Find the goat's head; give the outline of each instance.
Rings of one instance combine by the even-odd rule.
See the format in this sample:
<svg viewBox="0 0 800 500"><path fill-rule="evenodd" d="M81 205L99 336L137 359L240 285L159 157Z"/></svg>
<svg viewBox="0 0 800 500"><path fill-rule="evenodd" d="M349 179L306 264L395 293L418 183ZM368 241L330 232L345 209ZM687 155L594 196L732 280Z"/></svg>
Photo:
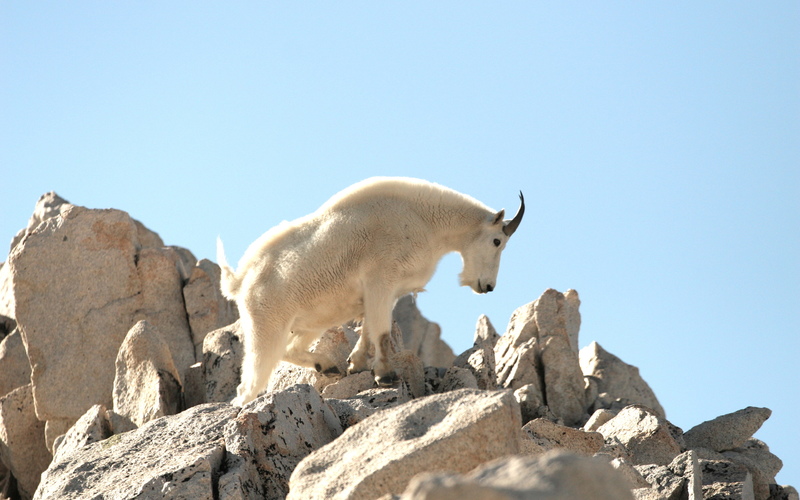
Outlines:
<svg viewBox="0 0 800 500"><path fill-rule="evenodd" d="M477 293L486 293L495 290L501 254L508 240L517 229L523 217L525 209L524 198L520 191L521 203L516 215L510 220L504 220L504 209L488 219L479 229L473 238L461 253L464 265L460 278L461 285L470 287Z"/></svg>

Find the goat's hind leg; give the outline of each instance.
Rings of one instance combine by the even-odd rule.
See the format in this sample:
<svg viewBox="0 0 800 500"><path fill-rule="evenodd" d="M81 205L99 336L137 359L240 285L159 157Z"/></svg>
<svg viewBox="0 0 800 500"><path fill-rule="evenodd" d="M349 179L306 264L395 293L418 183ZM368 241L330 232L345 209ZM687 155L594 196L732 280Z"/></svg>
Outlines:
<svg viewBox="0 0 800 500"><path fill-rule="evenodd" d="M313 368L318 372L330 377L338 377L343 375L338 366L326 355L321 353L311 352L308 350L311 344L321 336L318 332L308 331L294 331L289 334L289 341L284 359L287 361L297 365Z"/></svg>
<svg viewBox="0 0 800 500"><path fill-rule="evenodd" d="M244 357L242 365L241 382L237 389L237 397L232 401L232 405L241 406L255 399L267 386L273 371L282 358L286 348L286 338L288 333L284 325L269 325L260 320L253 321L247 314L242 314L241 326L244 332Z"/></svg>

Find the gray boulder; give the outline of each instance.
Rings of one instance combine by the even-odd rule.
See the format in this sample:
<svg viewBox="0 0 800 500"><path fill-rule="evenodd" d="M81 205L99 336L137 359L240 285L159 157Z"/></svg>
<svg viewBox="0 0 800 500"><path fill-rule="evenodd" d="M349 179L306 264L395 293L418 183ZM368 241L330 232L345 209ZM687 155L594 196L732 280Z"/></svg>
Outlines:
<svg viewBox="0 0 800 500"><path fill-rule="evenodd" d="M629 456L632 463L638 465L654 464L659 465L667 465L682 451L681 446L674 436L675 428L651 409L641 406L629 406L596 430L605 437L607 443L618 444L624 447Z"/></svg>
<svg viewBox="0 0 800 500"><path fill-rule="evenodd" d="M214 331L206 335L203 344L203 373L205 384L205 402L230 402L237 394L237 388L240 382L242 362L244 353L243 339L239 321Z"/></svg>
<svg viewBox="0 0 800 500"><path fill-rule="evenodd" d="M182 281L177 266L181 260L177 251L161 248L161 239L125 213L117 210L92 210L69 205L55 217L44 220L24 237L13 249L9 257L16 307L16 318L28 350L31 364L37 415L40 420L73 423L95 403L111 406L116 354L128 330L140 319L148 319L161 331L170 347L179 372L193 363L194 353L181 292ZM91 370L75 369L82 366L91 366Z"/></svg>
<svg viewBox="0 0 800 500"><path fill-rule="evenodd" d="M369 371L366 371L344 377L332 384L325 387L321 393L324 398L342 399L355 398L361 392L374 388L376 384L374 377Z"/></svg>
<svg viewBox="0 0 800 500"><path fill-rule="evenodd" d="M194 407L179 414L152 420L136 430L115 435L105 440L81 448L52 463L42 476L41 483L34 498L41 500L55 498L63 500L93 498L179 498L209 500L215 499L215 484L225 456L223 429L227 422L236 416L239 409L223 403L214 403Z"/></svg>
<svg viewBox="0 0 800 500"><path fill-rule="evenodd" d="M287 390L263 396L244 406L236 418L225 426L226 472L219 480L219 494L221 499L240 499L284 498L289 490L289 478L296 465L311 452L331 442L343 432L337 417L315 389L308 385L298 385Z"/></svg>
<svg viewBox="0 0 800 500"><path fill-rule="evenodd" d="M147 321L143 320L132 327L123 341L116 359L116 373L113 390L113 405L114 412L128 419L137 427L151 420L167 415L173 415L182 409L181 399L182 389L181 379L173 361L169 347L162 337L158 329Z"/></svg>
<svg viewBox="0 0 800 500"><path fill-rule="evenodd" d="M67 456L88 445L109 438L113 433L109 416L105 407L101 405L94 405L63 435L56 439L54 446L53 462L57 462L62 460Z"/></svg>
<svg viewBox="0 0 800 500"><path fill-rule="evenodd" d="M700 469L703 480L703 499L755 500L751 473L745 467L726 460L700 460Z"/></svg>
<svg viewBox="0 0 800 500"><path fill-rule="evenodd" d="M570 500L581 499L604 500L618 500L633 499L624 477L603 461L562 451L555 451L536 457L509 457L498 459L477 468L465 475L446 473L422 474L413 478L400 500L525 500L529 499L546 500Z"/></svg>
<svg viewBox="0 0 800 500"><path fill-rule="evenodd" d="M597 432L589 432L557 424L546 419L538 418L527 423L522 427L523 435L529 439L523 440L523 449L528 453L537 454L556 449L564 449L582 455L591 456L598 452L604 445L604 436Z"/></svg>
<svg viewBox="0 0 800 500"><path fill-rule="evenodd" d="M380 411L399 406L412 400L405 385L401 385L397 388L376 388L364 390L355 396L343 399L326 399L327 403L331 406L338 417L343 429L351 427Z"/></svg>
<svg viewBox="0 0 800 500"><path fill-rule="evenodd" d="M747 407L747 408L709 420L698 425L685 432L684 439L688 448L707 448L719 452L739 448L745 444L771 415L771 410L767 408Z"/></svg>
<svg viewBox="0 0 800 500"><path fill-rule="evenodd" d="M519 452L520 442L519 429L521 425L518 405L510 392L492 392L465 389L413 400L401 406L380 412L347 429L336 441L312 453L298 465L291 477L289 499L336 498L373 499L388 493L400 494L414 475L421 472L449 470L456 472L466 472L489 460Z"/></svg>

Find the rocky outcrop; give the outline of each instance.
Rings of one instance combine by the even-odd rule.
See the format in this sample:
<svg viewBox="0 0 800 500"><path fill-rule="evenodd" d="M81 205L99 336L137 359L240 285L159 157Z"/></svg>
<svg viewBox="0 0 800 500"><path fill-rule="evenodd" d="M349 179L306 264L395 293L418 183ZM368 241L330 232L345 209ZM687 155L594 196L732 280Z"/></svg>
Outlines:
<svg viewBox="0 0 800 500"><path fill-rule="evenodd" d="M515 389L528 385L528 393L538 392L541 396L541 401L566 423L571 425L583 420L590 403L586 396L587 388L578 358L578 332L580 324L579 301L577 292L570 290L563 294L550 288L535 301L519 308L513 313L505 334L495 344L497 382L499 386Z"/></svg>
<svg viewBox="0 0 800 500"><path fill-rule="evenodd" d="M698 425L685 433L671 423L639 371L593 342L579 352L580 302L577 292L550 290L515 311L504 334L499 336L486 316L478 319L473 346L456 357L440 338L440 328L422 316L410 296L398 301L390 342L390 358L400 379L395 388L377 388L370 372L328 378L312 370L283 362L260 397L241 409L228 405L238 387L243 345L235 308L219 295L219 268L210 261L197 262L187 249L165 246L157 235L119 210L92 210L72 205L51 192L40 200L28 226L15 237L8 263L0 265L0 480L0 498L211 498L223 500L257 498L591 498L682 499L717 498L797 499L795 488L774 484L782 461L753 435L771 414L767 408L746 408ZM349 355L359 336L358 324L347 324L327 331L312 348L328 355L345 374Z"/></svg>
<svg viewBox="0 0 800 500"><path fill-rule="evenodd" d="M624 362L617 357L603 349L596 341L581 349L579 355L581 368L584 376L589 377L597 384L598 397L606 407L618 402L622 406L634 404L639 404L652 409L661 417L666 417L665 412L652 390L640 375L638 368Z"/></svg>

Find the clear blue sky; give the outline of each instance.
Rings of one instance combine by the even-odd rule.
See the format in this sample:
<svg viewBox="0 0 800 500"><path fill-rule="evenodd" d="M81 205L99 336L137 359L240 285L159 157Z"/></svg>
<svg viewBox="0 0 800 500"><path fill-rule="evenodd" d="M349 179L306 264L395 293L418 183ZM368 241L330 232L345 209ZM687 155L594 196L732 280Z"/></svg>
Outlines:
<svg viewBox="0 0 800 500"><path fill-rule="evenodd" d="M525 220L505 251L496 292L482 297L456 285L460 259L448 256L418 303L426 316L442 325L446 341L458 352L470 347L476 318L485 312L501 331L514 308L535 299L548 287L579 290L582 300L581 347L594 340L642 371L674 423L683 428L750 405L770 407L775 413L758 434L785 462L778 481L800 486L800 434L797 430L800 305L800 5L796 2L505 2L488 7L478 2L305 2L2 2L0 11L0 237L7 241L25 225L40 194L53 190L77 205L126 210L171 243L213 260L216 235L224 239L230 260L237 261L251 241L275 224L309 213L339 189L376 174L427 178L469 194L496 208L516 209L519 189L529 203Z"/></svg>

